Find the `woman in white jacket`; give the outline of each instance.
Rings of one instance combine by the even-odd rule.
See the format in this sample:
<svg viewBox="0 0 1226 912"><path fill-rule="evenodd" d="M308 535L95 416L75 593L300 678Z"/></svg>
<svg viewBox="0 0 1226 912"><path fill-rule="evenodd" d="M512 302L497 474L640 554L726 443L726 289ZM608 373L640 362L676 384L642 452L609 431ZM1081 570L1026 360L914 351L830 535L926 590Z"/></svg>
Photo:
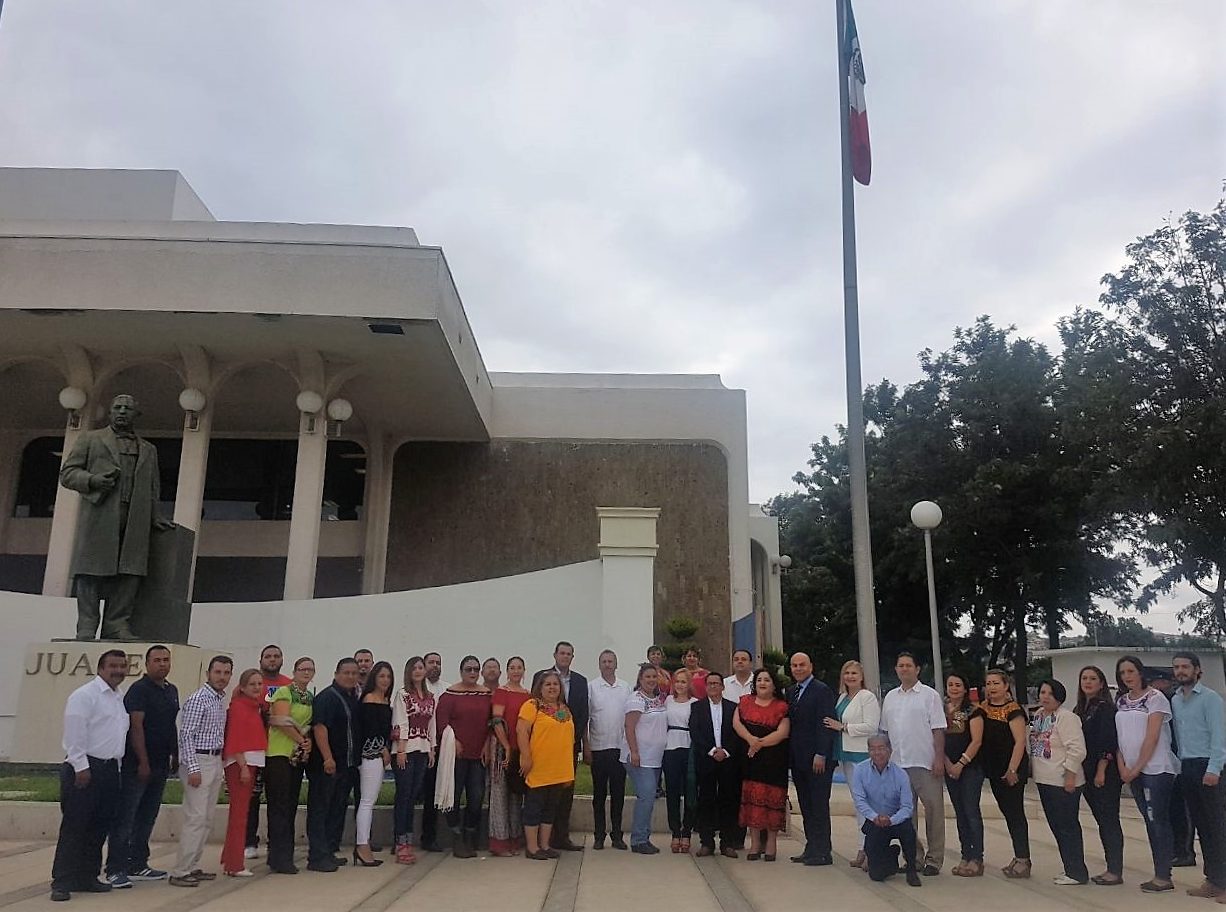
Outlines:
<svg viewBox="0 0 1226 912"><path fill-rule="evenodd" d="M1045 815L1056 841L1064 868L1063 874L1054 878L1055 885L1084 885L1090 880L1084 857L1082 829L1079 820L1079 804L1085 781L1083 762L1088 754L1080 717L1062 706L1068 694L1060 682L1048 678L1039 687L1040 708L1033 717L1029 733L1028 746L1032 769Z"/></svg>
<svg viewBox="0 0 1226 912"><path fill-rule="evenodd" d="M837 718L825 718L825 726L841 734L837 741L838 761L849 792L852 786L852 777L856 764L868 759L867 738L878 733L881 712L879 701L873 692L865 688L863 668L857 660L848 660L842 667L840 675L839 698L836 708ZM852 866L867 869L863 843L864 837L861 831L859 851ZM857 830L861 830L865 820L857 812Z"/></svg>

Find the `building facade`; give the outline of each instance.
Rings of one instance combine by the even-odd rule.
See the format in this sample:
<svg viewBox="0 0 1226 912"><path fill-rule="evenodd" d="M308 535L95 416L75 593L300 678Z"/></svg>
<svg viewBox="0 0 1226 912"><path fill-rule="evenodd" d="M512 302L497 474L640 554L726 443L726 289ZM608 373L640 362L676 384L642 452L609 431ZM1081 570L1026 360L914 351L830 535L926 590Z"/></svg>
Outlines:
<svg viewBox="0 0 1226 912"><path fill-rule="evenodd" d="M218 222L178 173L0 168L0 447L0 603L9 629L36 640L71 632L70 565L78 497L57 484L59 461L81 431L101 425L111 397L129 391L141 400L140 434L158 447L164 515L195 531L192 642L238 653L275 639L295 654L330 647L337 653L394 641L419 652L471 638L474 653L521 647L527 637L576 640L592 669L599 647L662 638L670 617L689 616L701 624L695 639L714 657L737 645L781 645L775 522L748 503L745 395L706 375L507 374L487 371L442 249L421 244L411 228ZM634 584L605 579L620 558L649 562ZM620 614L636 619L615 636L610 626Z"/></svg>

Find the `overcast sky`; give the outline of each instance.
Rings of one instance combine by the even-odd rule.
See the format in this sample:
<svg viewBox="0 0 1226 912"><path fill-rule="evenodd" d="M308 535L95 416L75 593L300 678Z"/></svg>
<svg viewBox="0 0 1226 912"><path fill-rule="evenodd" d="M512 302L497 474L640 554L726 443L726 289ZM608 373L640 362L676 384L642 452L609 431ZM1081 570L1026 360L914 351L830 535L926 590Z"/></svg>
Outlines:
<svg viewBox="0 0 1226 912"><path fill-rule="evenodd" d="M844 420L837 97L833 0L534 0L530 2L253 0L166 1L5 0L0 29L0 165L180 169L219 219L409 225L426 244L443 246L490 370L713 372L748 394L751 496L759 500L788 489L813 440ZM983 314L1053 342L1055 318L1097 298L1099 277L1122 262L1122 246L1172 213L1212 207L1226 173L1226 4L1219 0L981 0L859 0L856 10L865 62L874 163L872 186L857 189L864 380L913 381L918 351L948 347L952 328Z"/></svg>

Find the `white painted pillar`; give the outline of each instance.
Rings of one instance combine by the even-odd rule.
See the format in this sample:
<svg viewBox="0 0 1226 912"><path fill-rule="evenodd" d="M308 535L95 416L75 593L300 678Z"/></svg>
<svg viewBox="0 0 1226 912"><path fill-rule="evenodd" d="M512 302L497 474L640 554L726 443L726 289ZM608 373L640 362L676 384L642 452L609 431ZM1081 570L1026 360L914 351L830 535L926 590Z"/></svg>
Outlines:
<svg viewBox="0 0 1226 912"><path fill-rule="evenodd" d="M602 648L609 648L623 656L633 656L641 653L644 643L653 643L654 615L654 560L657 552L656 525L660 508L624 507L597 507L600 526L599 552L602 563Z"/></svg>
<svg viewBox="0 0 1226 912"><path fill-rule="evenodd" d="M313 598L320 536L322 498L327 445L326 422L322 415L314 416L303 413L300 417L294 493L289 538L284 593L285 600L303 600Z"/></svg>
<svg viewBox="0 0 1226 912"><path fill-rule="evenodd" d="M175 500L173 519L175 523L196 532L198 542L201 525L203 499L207 469L213 411L211 403L198 415L196 430L189 429L189 419L185 415L180 464Z"/></svg>
<svg viewBox="0 0 1226 912"><path fill-rule="evenodd" d="M68 596L71 589L70 570L80 506L80 495L58 484L53 513L43 585L42 594L50 596ZM61 464L66 459L83 431L88 428L90 404L80 410L81 427L76 429L66 428Z"/></svg>
<svg viewBox="0 0 1226 912"><path fill-rule="evenodd" d="M382 431L372 430L367 441L366 454L366 483L363 506L365 522L362 594L378 594L384 591L391 504L393 454L389 452L389 441Z"/></svg>

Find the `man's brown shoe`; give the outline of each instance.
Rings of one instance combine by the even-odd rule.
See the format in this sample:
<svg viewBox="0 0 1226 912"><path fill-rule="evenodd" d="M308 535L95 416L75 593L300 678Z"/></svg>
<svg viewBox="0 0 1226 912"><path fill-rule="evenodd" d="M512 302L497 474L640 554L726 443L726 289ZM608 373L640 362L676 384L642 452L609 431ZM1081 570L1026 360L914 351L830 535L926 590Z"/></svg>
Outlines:
<svg viewBox="0 0 1226 912"><path fill-rule="evenodd" d="M1206 879L1198 887L1190 888L1186 891L1189 896L1200 898L1216 898L1222 895L1223 891Z"/></svg>
<svg viewBox="0 0 1226 912"><path fill-rule="evenodd" d="M695 854L698 857L709 857L714 855L715 851L712 846L702 845Z"/></svg>

